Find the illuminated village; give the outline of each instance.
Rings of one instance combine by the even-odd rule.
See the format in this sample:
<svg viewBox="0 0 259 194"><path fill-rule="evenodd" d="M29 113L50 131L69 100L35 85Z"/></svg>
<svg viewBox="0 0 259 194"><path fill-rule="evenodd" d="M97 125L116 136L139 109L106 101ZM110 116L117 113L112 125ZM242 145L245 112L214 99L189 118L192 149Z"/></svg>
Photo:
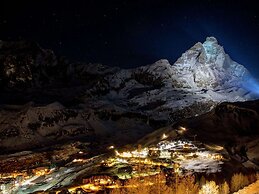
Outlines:
<svg viewBox="0 0 259 194"><path fill-rule="evenodd" d="M72 194L77 193L133 193L134 190L142 188L152 189L155 194L154 187L160 186L156 193L178 193L184 192L183 188L187 189L192 193L209 193L214 189L219 192L223 189L227 189L229 194L230 189L227 183L222 184L222 188L205 180L203 175L198 185L195 175L200 174L210 174L221 173L223 163L229 159L223 157L223 147L214 145L204 145L198 141L180 140L169 140L167 135L163 134L159 143L153 146L145 147L138 146L136 149L118 149L112 145L107 148L107 153L92 157L93 158L87 158L84 150L73 149L78 153L72 155L62 166L41 166L41 163L35 168L27 167L27 170L18 171L1 174L0 180L1 182L0 188L2 194L17 193L70 193ZM183 184L188 184L192 186L183 187ZM166 190L163 192L160 187L162 187ZM256 181L256 173L253 180ZM203 186L207 184L211 184L206 187ZM249 182L243 183L248 184Z"/></svg>
<svg viewBox="0 0 259 194"><path fill-rule="evenodd" d="M258 1L201 0L197 1L177 0L112 1L106 0L39 0L35 1L5 0L1 3L0 22L0 194L259 194L259 54L259 5Z"/></svg>
<svg viewBox="0 0 259 194"><path fill-rule="evenodd" d="M2 94L6 100L0 109L0 193L5 194L55 193L64 194L96 193L117 194L227 194L236 192L254 194L259 190L258 156L259 142L259 100L247 101L257 99L258 95L244 87L253 81L245 67L231 60L215 37L207 37L204 43L198 42L183 54L173 65L168 60L162 59L152 64L131 69L119 69L98 64L73 64L57 61L54 54L33 44L0 42L8 48L6 56L2 60L11 67L2 69L7 76L4 83L8 89ZM21 90L28 87L21 95L26 99L20 105L7 100ZM24 56L24 64L17 56L16 48L20 48ZM60 70L60 75L45 74L52 71L53 67ZM47 82L42 84L42 80L54 80L52 86ZM36 46L38 55L32 55ZM14 61L10 60L10 51L13 56ZM28 75L23 72L29 67ZM20 81L25 82L20 89ZM38 59L44 60L38 65ZM9 73L18 70L14 75ZM34 58L35 64L30 62ZM36 88L29 88L35 84ZM66 79L68 84L63 85ZM42 69L37 69L42 64ZM36 79L31 81L31 76ZM38 93L42 89L43 93ZM52 61L53 65L48 64Z"/></svg>

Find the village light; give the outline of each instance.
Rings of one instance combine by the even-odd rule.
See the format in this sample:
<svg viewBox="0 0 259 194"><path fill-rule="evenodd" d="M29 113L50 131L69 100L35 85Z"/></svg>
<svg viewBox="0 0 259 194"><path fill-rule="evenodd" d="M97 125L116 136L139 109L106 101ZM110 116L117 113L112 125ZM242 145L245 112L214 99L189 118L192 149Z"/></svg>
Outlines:
<svg viewBox="0 0 259 194"><path fill-rule="evenodd" d="M116 148L112 145L107 148L108 149L110 150Z"/></svg>
<svg viewBox="0 0 259 194"><path fill-rule="evenodd" d="M164 133L161 138L163 140L167 138L169 138L167 137L169 136Z"/></svg>
<svg viewBox="0 0 259 194"><path fill-rule="evenodd" d="M182 134L187 131L187 128L185 127L180 126L178 129L178 133Z"/></svg>
<svg viewBox="0 0 259 194"><path fill-rule="evenodd" d="M75 159L71 162L77 163L75 162L83 162L85 160L81 159Z"/></svg>
<svg viewBox="0 0 259 194"><path fill-rule="evenodd" d="M183 131L184 131L188 130L186 128L181 126L179 129Z"/></svg>

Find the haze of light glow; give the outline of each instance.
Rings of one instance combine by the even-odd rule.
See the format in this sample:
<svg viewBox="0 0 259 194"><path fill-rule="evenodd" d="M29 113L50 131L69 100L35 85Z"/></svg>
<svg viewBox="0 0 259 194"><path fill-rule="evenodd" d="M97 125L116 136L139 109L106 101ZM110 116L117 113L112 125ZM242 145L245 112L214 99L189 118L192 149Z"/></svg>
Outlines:
<svg viewBox="0 0 259 194"><path fill-rule="evenodd" d="M243 84L243 87L247 90L259 95L259 83L256 79L252 78L250 79Z"/></svg>

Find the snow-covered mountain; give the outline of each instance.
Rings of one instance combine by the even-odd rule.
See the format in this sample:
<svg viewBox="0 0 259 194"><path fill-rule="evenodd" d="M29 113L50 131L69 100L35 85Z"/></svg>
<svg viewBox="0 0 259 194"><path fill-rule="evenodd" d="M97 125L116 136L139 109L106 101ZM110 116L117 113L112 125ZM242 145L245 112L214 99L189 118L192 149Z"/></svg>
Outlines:
<svg viewBox="0 0 259 194"><path fill-rule="evenodd" d="M1 91L0 96L1 102L0 119L0 148L13 150L43 145L49 142L53 142L57 139L63 140L69 138L88 136L95 137L105 136L119 142L123 139L127 144L127 139L133 141L153 130L184 118L196 116L209 111L217 104L224 101L230 102L251 100L258 97L242 86L253 79L245 67L233 61L225 52L214 37L208 37L204 43L197 43L183 54L174 64L170 64L168 60L164 59L158 61L153 64L139 67L134 69L122 69L115 67L110 67L98 64L70 63L67 59L56 57L52 51L40 48L38 44L23 41L17 42L8 42L0 41L0 81ZM10 142L17 142L17 145L10 145ZM18 106L10 106L14 103Z"/></svg>
<svg viewBox="0 0 259 194"><path fill-rule="evenodd" d="M196 115L209 110L213 104L224 101L243 101L255 98L255 95L243 88L244 83L251 79L251 76L245 67L233 61L225 52L222 46L220 46L214 37L208 37L204 43L197 43L183 54L172 66L167 60L163 59L158 61L153 64L132 69L126 69L119 70L113 74L104 77L104 81L94 86L91 90L87 91L88 96L97 93L104 92L104 94L98 97L100 106L105 106L114 105L136 111L140 111L145 113L155 119L162 118L166 120L171 116L171 120L176 120L180 118L175 118L174 113L179 115L179 109L185 112L183 117ZM192 107L192 110L184 111L187 107ZM92 98L86 98L89 102ZM96 96L93 97L94 101L96 101ZM201 111L198 107L203 106Z"/></svg>

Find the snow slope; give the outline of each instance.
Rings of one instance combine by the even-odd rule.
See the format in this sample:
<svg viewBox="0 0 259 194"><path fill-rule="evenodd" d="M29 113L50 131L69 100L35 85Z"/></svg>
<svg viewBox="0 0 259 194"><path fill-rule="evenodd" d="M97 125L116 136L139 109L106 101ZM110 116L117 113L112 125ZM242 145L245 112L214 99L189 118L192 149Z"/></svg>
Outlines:
<svg viewBox="0 0 259 194"><path fill-rule="evenodd" d="M0 146L4 151L10 147L14 150L36 146L43 146L58 139L61 141L77 137L110 137L112 141L123 142L133 141L153 130L184 118L196 116L209 111L217 104L225 101L232 102L256 99L258 96L244 86L251 82L252 77L245 67L233 61L225 52L214 37L208 37L204 43L197 43L183 54L174 64L170 64L168 60L162 59L152 64L131 69L123 69L97 64L71 63L63 57L56 57L51 50L42 49L38 44L24 41L14 42L8 42L0 41L0 101Z"/></svg>

